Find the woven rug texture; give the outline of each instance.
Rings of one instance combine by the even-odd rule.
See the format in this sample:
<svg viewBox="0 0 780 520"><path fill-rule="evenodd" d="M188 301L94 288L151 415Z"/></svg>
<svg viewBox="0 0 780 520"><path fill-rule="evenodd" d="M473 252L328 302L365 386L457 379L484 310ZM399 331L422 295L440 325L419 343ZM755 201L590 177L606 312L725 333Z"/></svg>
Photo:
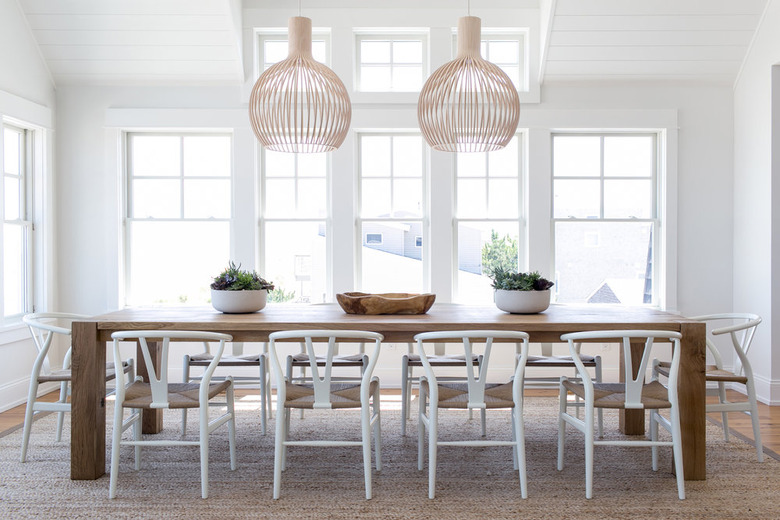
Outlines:
<svg viewBox="0 0 780 520"><path fill-rule="evenodd" d="M417 471L416 418L410 420L408 437L400 436L400 411L393 401L382 406L383 470L373 474L373 500L364 499L362 459L360 447L319 448L290 446L280 499L272 500L274 421L267 436L260 434L258 401L247 398L237 402L237 469L230 472L226 426L211 434L209 465L210 497L201 500L199 457L197 447L155 447L143 449L141 471L133 470L133 447L122 448L117 499L108 499L109 475L93 481L72 481L69 477L69 427L67 421L62 443L54 442L55 417L54 413L35 421L26 464L20 464L21 428L0 438L0 519L184 518L191 519L290 518L441 519L704 519L780 519L780 463L768 456L763 464L757 462L754 447L738 439L724 442L719 426L707 423L707 481L686 481L687 500L679 501L671 468L671 448L661 449L660 470L652 472L649 448L595 447L594 498L586 501L584 483L583 436L569 427L566 434L566 468L557 472L557 398L532 397L525 400L526 449L529 499L521 500L517 471L513 471L510 447L440 447L435 500L427 499L427 470ZM359 439L359 414L354 411L307 411L303 420L293 411L290 439L331 438ZM441 440L475 439L479 437L478 414L470 421L466 412L441 410L439 428ZM488 438L510 439L509 411L488 411ZM165 430L156 437L179 438L180 411L165 411ZM616 412L605 412L605 430L607 438L619 438ZM197 438L197 418L191 411L187 437ZM113 418L113 405L109 402L106 417ZM105 458L110 462L110 441Z"/></svg>

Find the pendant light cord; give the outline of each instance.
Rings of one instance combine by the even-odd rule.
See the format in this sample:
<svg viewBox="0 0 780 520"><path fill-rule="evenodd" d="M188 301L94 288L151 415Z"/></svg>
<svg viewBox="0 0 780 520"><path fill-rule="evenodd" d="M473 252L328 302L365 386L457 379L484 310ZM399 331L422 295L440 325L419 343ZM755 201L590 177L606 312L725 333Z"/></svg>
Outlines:
<svg viewBox="0 0 780 520"><path fill-rule="evenodd" d="M467 0L467 15L470 16L470 0Z"/></svg>
<svg viewBox="0 0 780 520"><path fill-rule="evenodd" d="M298 0L298 4L299 18L301 15L301 0Z"/></svg>

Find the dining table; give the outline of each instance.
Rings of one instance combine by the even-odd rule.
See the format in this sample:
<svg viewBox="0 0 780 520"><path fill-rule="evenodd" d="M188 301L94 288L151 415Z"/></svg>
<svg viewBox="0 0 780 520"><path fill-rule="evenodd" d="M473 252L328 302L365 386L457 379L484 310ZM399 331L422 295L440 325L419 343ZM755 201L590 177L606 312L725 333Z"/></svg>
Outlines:
<svg viewBox="0 0 780 520"><path fill-rule="evenodd" d="M681 333L678 391L682 436L684 474L686 480L705 480L705 324L674 313L651 308L591 304L575 305L553 304L543 312L535 314L512 314L501 311L494 306L435 303L426 314L402 314L368 315L345 313L337 304L280 304L270 303L260 312L245 314L225 314L208 307L189 306L128 308L72 322L71 480L93 480L106 474L106 392L105 369L107 346L113 332L128 330L193 330L229 333L235 342L265 342L273 331L317 329L336 330L361 330L381 333L386 343L413 341L414 335L423 332L453 330L510 330L528 332L531 342L558 343L562 334L592 330L669 330ZM644 434L645 422L643 410L621 411L620 428L625 434ZM162 410L144 411L144 432L155 433L162 429ZM142 357L138 356L138 374L144 375L146 369ZM621 349L621 379L630 367L623 367L623 354ZM643 344L632 344L630 349L641 349ZM637 366L631 366L632 374L636 374Z"/></svg>

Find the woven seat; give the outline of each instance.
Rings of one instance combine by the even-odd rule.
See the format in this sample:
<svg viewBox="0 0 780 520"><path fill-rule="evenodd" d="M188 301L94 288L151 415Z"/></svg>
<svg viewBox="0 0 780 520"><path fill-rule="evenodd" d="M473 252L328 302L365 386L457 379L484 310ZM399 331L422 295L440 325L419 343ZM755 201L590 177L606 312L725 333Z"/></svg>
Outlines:
<svg viewBox="0 0 780 520"><path fill-rule="evenodd" d="M762 320L758 315L743 313L729 313L700 316L691 319L706 322L711 329L706 337L706 344L710 356L715 359L715 364L708 364L705 368L705 381L712 383L717 383L719 402L707 404L705 408L707 412L721 412L724 439L729 442L728 412L746 412L751 418L758 461L763 462L763 452L753 372L747 355L756 329ZM715 344L716 338L722 335L729 338L735 357L733 370L726 370L719 350ZM736 402L727 401L726 384L740 384L744 386L747 399ZM669 378L669 362L654 360L653 367L654 374ZM710 326L718 324L722 325L714 329Z"/></svg>
<svg viewBox="0 0 780 520"><path fill-rule="evenodd" d="M320 447L343 446L358 446L362 447L365 491L366 500L372 498L371 443L373 436L376 469L381 471L381 422L379 380L372 373L378 360L383 335L371 332L344 330L302 330L270 333L269 354L277 386L277 407L274 461L274 475L273 498L279 499L281 488L282 473L286 468L288 446L313 446ZM289 440L291 409L338 410L360 408L361 439ZM353 366L361 366L361 376L359 382L349 382L332 374L337 358ZM287 363L287 377L282 371L280 351L291 341L300 341L301 352L284 356ZM338 356L339 342L359 342L361 353L356 355ZM291 370L294 359L310 370L309 375L303 383L298 382L305 374L293 380ZM364 353L366 342L373 343L374 347L370 356Z"/></svg>
<svg viewBox="0 0 780 520"><path fill-rule="evenodd" d="M219 366L242 366L248 363L259 363L261 354L255 354L236 356L224 356L220 359ZM190 357L190 366L208 366L213 358L213 355L206 353L201 353Z"/></svg>
<svg viewBox="0 0 780 520"><path fill-rule="evenodd" d="M523 415L523 379L529 346L527 333L508 331L477 330L473 331L449 331L422 333L415 336L418 349L417 359L421 361L425 373L419 380L420 392L418 422L418 469L422 471L424 464L424 444L427 431L429 476L428 483L428 495L430 499L435 498L436 475L438 446L503 446L512 448L514 469L518 471L522 498L527 498L527 481L526 472ZM447 441L439 440L438 416L440 408L465 409L479 408L482 413L483 438L475 440ZM506 383L488 383L491 352L497 349L515 349L515 343L503 342L508 340L521 345L520 354L512 380ZM452 363L434 364L438 356L425 353L426 342L430 345L434 343L460 343L463 354L448 358L463 368L463 374L458 377L459 381L441 381L433 368L452 366ZM512 441L486 439L484 428L484 413L486 409L511 409ZM483 353L479 355L473 350L475 345L484 345Z"/></svg>
<svg viewBox="0 0 780 520"><path fill-rule="evenodd" d="M168 385L168 401L170 409L192 408L196 408L200 407L199 398L200 383L173 383ZM150 409L153 401L152 390L150 383L135 382L126 389L123 406L127 408L135 408ZM225 381L210 384L208 388L208 399L211 399L223 392L231 385L230 381Z"/></svg>
<svg viewBox="0 0 780 520"><path fill-rule="evenodd" d="M70 368L71 348L68 349L63 361L63 368L58 370L50 370L48 356L53 340L57 334L66 337L70 340L72 320L88 318L84 315L61 313L36 313L23 316L23 322L28 326L38 353L32 369L28 394L23 434L21 462L25 462L34 416L41 412L57 412L56 442L61 442L64 420L64 414L71 411L71 406L67 397L71 394L72 372ZM60 395L58 401L52 403L37 400L39 385L46 383L60 383ZM113 362L106 363L105 381L115 380L115 367ZM131 358L123 366L124 372L134 377L134 362ZM114 392L111 390L108 395Z"/></svg>
<svg viewBox="0 0 780 520"><path fill-rule="evenodd" d="M574 363L571 356L539 356L529 355L527 363L527 366L548 367L573 367ZM596 356L581 355L581 360L585 366L592 367L597 367Z"/></svg>
<svg viewBox="0 0 780 520"><path fill-rule="evenodd" d="M364 362L365 356L364 354L357 354L353 355L342 355L334 356L333 362L335 366L355 366L362 367ZM302 366L309 367L309 359L308 355L304 353L302 353L291 356L293 364L293 366ZM319 366L324 366L327 360L325 356L318 356L316 360Z"/></svg>
<svg viewBox="0 0 780 520"><path fill-rule="evenodd" d="M115 371L118 385L114 410L109 491L109 498L116 498L121 445L134 446L135 469L140 470L141 450L142 446L199 446L201 477L201 497L208 498L208 467L209 435L220 426L227 424L231 471L236 469L234 396L231 376L222 381L211 383L214 372L219 364L227 341L233 340L230 335L212 332L144 330L138 331L120 331L112 334L114 359L121 359L120 342L128 341L137 342L139 349L147 363L149 382L144 382L140 377L130 385L125 385L125 376L120 370ZM143 409L174 409L198 408L199 412L199 429L198 440L172 440L142 439L141 432ZM210 342L219 343L199 383L168 383L170 340L188 342L202 341L205 352L210 353ZM225 412L216 417L209 411L224 403L214 403L209 401L222 392L226 393ZM152 365L150 342L158 342L160 355L159 366ZM132 427L132 440L122 440L123 432ZM125 408L130 410L129 418L125 419Z"/></svg>
<svg viewBox="0 0 780 520"><path fill-rule="evenodd" d="M468 383L438 383L438 408L467 409L469 401L469 394ZM488 409L501 408L510 408L514 407L514 403L512 395L513 383L507 383L503 384L485 384L485 406ZM428 387L428 381L424 379L420 384L424 389L426 393L430 395L430 390Z"/></svg>
<svg viewBox="0 0 780 520"><path fill-rule="evenodd" d="M594 383L594 407L598 408L625 409L626 398L625 391L625 385L621 383ZM657 381L653 381L643 386L641 396L641 402L644 408L651 409L670 408L671 404L667 398L668 392L667 388ZM562 383L565 389L583 399L585 398L585 392L584 385L567 380Z"/></svg>
<svg viewBox="0 0 780 520"><path fill-rule="evenodd" d="M361 408L360 392L361 384L337 383L331 384L330 398L331 408ZM286 382L286 398L284 402L284 407L291 408L313 409L315 401L315 391L313 385L306 385L294 384ZM378 378L373 378L370 382L369 393L372 394L378 389L379 382Z"/></svg>
<svg viewBox="0 0 780 520"><path fill-rule="evenodd" d="M645 330L606 330L564 334L561 339L568 342L569 350L578 372L577 380L561 377L559 388L558 454L557 469L563 471L566 425L572 426L584 434L585 452L585 476L586 498L593 498L594 446L604 445L650 447L652 451L652 467L655 472L658 468L658 446L672 446L679 499L685 498L681 429L676 388L680 362L680 340L682 336L679 332ZM650 409L650 440L594 440L594 410L609 409ZM580 359L580 345L584 341L620 342L626 367L637 367L635 377L629 371L623 383L594 383L584 364ZM656 341L671 341L673 354L669 369L669 387L662 385L655 377L649 382L645 380L651 353ZM568 393L573 394L584 401L584 420L569 413ZM672 442L658 440L658 428L659 424L671 433ZM644 344L638 364L632 357L635 353L632 344L637 344L642 339ZM660 413L660 409L667 409L668 419Z"/></svg>

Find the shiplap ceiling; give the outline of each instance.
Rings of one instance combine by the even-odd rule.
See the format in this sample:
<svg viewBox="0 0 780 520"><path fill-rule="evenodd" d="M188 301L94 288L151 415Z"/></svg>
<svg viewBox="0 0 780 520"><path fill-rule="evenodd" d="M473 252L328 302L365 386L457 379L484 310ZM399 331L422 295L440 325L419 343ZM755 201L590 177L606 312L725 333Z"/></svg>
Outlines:
<svg viewBox="0 0 780 520"><path fill-rule="evenodd" d="M542 83L591 80L604 81L626 80L734 82L768 0L472 0L472 9L488 4L494 7L540 8L542 66L538 72ZM129 84L140 85L219 84L243 84L241 8L269 5L263 0L85 0L17 0L56 84ZM388 2L377 0L318 0L317 8L387 7ZM397 1L405 8L453 8L450 0Z"/></svg>

